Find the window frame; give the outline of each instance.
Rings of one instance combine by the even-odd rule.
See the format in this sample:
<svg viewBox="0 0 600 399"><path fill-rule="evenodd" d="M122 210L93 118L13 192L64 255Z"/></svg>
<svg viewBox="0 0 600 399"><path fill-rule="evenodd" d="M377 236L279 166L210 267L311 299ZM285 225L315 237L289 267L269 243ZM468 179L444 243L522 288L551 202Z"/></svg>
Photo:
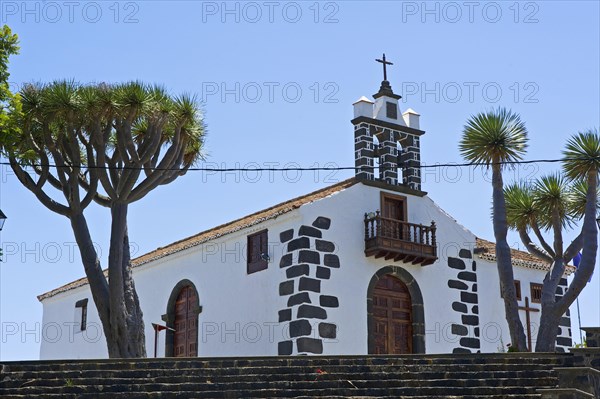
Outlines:
<svg viewBox="0 0 600 399"><path fill-rule="evenodd" d="M247 257L247 274L252 274L264 270L268 269L268 260L263 258L261 254L265 254L268 258L268 228L260 231L253 233L247 236L247 249L246 253ZM259 244L260 248L257 260L253 251L254 244L253 240L260 239Z"/></svg>
<svg viewBox="0 0 600 399"><path fill-rule="evenodd" d="M531 303L536 303L541 304L541 300L542 294L543 284L531 282L530 287ZM534 296L534 292L537 292L535 291L539 291L539 297Z"/></svg>
<svg viewBox="0 0 600 399"><path fill-rule="evenodd" d="M515 279L514 281L516 297L517 301L521 301L522 299L522 292L521 281ZM500 284L500 297L503 298L502 285L501 281Z"/></svg>

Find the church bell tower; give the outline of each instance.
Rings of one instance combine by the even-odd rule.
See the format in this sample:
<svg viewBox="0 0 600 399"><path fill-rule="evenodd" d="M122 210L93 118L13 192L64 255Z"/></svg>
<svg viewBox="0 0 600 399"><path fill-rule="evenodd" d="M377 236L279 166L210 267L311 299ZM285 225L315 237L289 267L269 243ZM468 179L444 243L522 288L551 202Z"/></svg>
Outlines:
<svg viewBox="0 0 600 399"><path fill-rule="evenodd" d="M400 95L394 93L387 77L387 66L394 64L386 60L385 53L382 58L375 60L383 64L383 80L378 92L373 95L374 102L363 96L353 104L354 108L354 119L350 122L354 125L355 139L355 159L356 177L360 179L381 181L387 184L404 186L415 191L421 192L420 150L420 138L425 132L419 129L419 114L410 109L401 114L399 105ZM376 170L378 165L378 174Z"/></svg>

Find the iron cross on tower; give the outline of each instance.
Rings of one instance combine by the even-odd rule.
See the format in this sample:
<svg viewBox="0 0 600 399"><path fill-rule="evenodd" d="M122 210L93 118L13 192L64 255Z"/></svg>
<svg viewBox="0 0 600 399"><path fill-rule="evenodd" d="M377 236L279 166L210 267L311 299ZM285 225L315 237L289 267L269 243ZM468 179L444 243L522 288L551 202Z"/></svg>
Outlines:
<svg viewBox="0 0 600 399"><path fill-rule="evenodd" d="M382 63L383 65L384 81L387 81L387 65L393 65L393 63L386 60L386 57L384 52L382 59L376 59L376 61Z"/></svg>

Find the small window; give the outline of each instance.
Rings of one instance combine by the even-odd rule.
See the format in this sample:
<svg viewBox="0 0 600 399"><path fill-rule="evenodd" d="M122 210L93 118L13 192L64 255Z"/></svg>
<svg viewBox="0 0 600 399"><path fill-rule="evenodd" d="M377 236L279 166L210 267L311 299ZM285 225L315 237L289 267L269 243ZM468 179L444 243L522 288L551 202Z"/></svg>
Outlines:
<svg viewBox="0 0 600 399"><path fill-rule="evenodd" d="M75 306L76 310L76 318L75 322L79 324L79 331L83 331L86 330L87 320L87 307L88 299L84 299L76 302Z"/></svg>
<svg viewBox="0 0 600 399"><path fill-rule="evenodd" d="M519 302L522 298L521 293L521 284L519 280L514 280L516 296L516 297ZM500 292L501 293L501 297L503 297L502 293L502 289Z"/></svg>
<svg viewBox="0 0 600 399"><path fill-rule="evenodd" d="M532 303L541 303L542 293L542 289L543 285L541 284L535 283L531 283L530 286L531 295Z"/></svg>
<svg viewBox="0 0 600 399"><path fill-rule="evenodd" d="M391 119L398 119L397 109L397 105L394 103L390 102L386 102L386 116Z"/></svg>
<svg viewBox="0 0 600 399"><path fill-rule="evenodd" d="M269 257L268 252L268 234L266 229L257 233L248 236L247 251L247 273L250 274L267 269Z"/></svg>

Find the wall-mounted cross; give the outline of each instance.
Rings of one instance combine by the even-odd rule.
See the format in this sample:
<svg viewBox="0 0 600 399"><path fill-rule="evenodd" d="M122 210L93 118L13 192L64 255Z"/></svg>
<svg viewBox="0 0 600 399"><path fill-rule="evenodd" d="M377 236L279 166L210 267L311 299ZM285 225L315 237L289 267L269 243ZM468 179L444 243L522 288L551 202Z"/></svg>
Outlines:
<svg viewBox="0 0 600 399"><path fill-rule="evenodd" d="M518 307L519 310L524 310L526 314L527 337L528 341L528 349L531 353L532 349L531 325L530 322L530 312L539 312L540 310L536 308L533 308L529 306L529 298L525 296L525 306L523 307Z"/></svg>
<svg viewBox="0 0 600 399"><path fill-rule="evenodd" d="M387 81L387 70L386 66L389 65L393 65L393 63L386 60L386 57L384 52L382 59L376 59L376 61L381 63L383 64L384 80L385 81Z"/></svg>

